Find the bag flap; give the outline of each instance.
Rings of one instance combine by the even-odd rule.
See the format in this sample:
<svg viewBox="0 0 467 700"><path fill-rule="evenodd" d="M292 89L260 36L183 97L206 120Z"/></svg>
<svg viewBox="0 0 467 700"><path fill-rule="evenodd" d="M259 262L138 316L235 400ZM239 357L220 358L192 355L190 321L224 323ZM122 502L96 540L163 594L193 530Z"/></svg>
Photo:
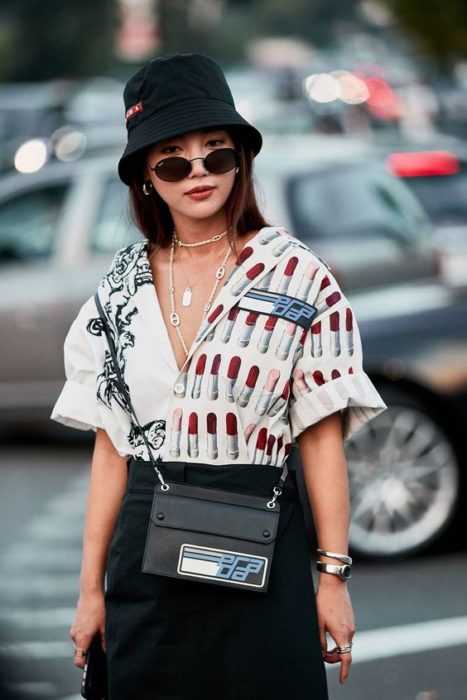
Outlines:
<svg viewBox="0 0 467 700"><path fill-rule="evenodd" d="M151 516L153 523L159 527L166 527L224 536L267 544L275 540L279 516L279 505L276 501L275 510L269 510L266 505L268 498L226 492L214 489L183 484L170 483L170 491L160 491L160 485L156 487Z"/></svg>

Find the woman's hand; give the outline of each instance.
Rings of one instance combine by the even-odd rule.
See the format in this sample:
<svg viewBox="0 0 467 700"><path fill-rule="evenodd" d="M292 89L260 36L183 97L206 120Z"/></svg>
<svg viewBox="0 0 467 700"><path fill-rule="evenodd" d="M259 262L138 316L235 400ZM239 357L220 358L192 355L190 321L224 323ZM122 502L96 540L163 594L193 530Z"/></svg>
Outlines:
<svg viewBox="0 0 467 700"><path fill-rule="evenodd" d="M100 634L104 650L105 650L105 610L104 595L103 591L97 591L92 593L82 593L79 598L76 611L75 620L70 630L70 636L75 645L74 661L74 665L82 669L84 668L87 652L94 636L98 633Z"/></svg>
<svg viewBox="0 0 467 700"><path fill-rule="evenodd" d="M336 649L328 650L326 633L329 633L337 646L342 647L352 644L352 640L355 632L355 622L351 603L346 584L337 577L329 574L321 574L316 598L320 639L324 661L334 664L340 662L340 670L339 679L341 683L345 682L349 674L352 657L351 652L339 654Z"/></svg>
<svg viewBox="0 0 467 700"><path fill-rule="evenodd" d="M105 571L109 547L128 478L127 460L119 455L105 430L97 428L91 471L83 539L83 554L80 578L80 595L77 606L75 620L70 630L70 635L75 645L74 664L79 668L84 668L86 654L96 633L100 634L103 648L105 649L105 612L104 587Z"/></svg>

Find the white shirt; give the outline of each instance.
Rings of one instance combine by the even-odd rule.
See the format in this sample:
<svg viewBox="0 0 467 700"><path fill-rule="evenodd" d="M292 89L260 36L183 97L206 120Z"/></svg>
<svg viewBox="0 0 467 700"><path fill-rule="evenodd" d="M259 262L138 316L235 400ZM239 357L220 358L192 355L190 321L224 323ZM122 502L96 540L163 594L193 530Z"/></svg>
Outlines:
<svg viewBox="0 0 467 700"><path fill-rule="evenodd" d="M386 407L362 366L362 348L354 314L327 265L304 245L281 228L264 227L244 246L229 276L214 301L212 310L199 330L183 368L178 369L153 282L145 239L118 251L108 272L99 285L99 296L115 334L119 362L139 422L155 455L164 460L218 464L265 464L281 467L295 438L309 426L337 411L343 411L344 440ZM93 296L82 306L65 339L65 367L67 380L50 417L66 425L81 429L105 428L120 456L148 459L147 450L114 383L107 346Z"/></svg>

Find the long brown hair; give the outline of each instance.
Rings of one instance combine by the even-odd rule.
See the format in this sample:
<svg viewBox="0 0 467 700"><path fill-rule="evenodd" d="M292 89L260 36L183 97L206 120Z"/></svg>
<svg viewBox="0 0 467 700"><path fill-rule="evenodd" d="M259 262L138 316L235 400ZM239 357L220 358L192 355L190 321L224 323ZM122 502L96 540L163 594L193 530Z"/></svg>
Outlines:
<svg viewBox="0 0 467 700"><path fill-rule="evenodd" d="M239 131L232 127L226 129L232 137L236 149L239 154L239 171L235 179L232 189L226 204L227 225L230 233L231 243L235 232L240 238L249 231L256 230L268 225L259 208L254 190L253 173L253 153L242 140ZM172 238L173 222L168 206L153 188L149 196L144 195L142 188L145 178L144 174L146 151L135 156L133 160L133 172L129 188L131 212L134 222L144 235L156 248L163 247L169 244Z"/></svg>

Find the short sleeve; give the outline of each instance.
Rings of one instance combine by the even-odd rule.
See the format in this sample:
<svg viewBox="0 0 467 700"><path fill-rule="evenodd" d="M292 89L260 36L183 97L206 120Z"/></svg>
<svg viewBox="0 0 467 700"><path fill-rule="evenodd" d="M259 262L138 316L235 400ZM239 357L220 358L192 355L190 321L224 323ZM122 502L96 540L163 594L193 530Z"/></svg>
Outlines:
<svg viewBox="0 0 467 700"><path fill-rule="evenodd" d="M99 350L94 336L88 332L87 327L92 318L97 316L97 311L92 297L82 307L78 315L72 324L66 337L64 345L64 358L66 381L53 409L51 418L69 427L84 430L95 430L104 426L99 409L96 391L97 369L99 365Z"/></svg>
<svg viewBox="0 0 467 700"><path fill-rule="evenodd" d="M362 346L359 331L353 310L330 272L326 269L321 275L320 288L315 303L317 314L311 327L306 333L302 348L294 365L292 376L289 418L294 439L308 427L338 411L342 411L344 441L348 440L362 426L385 409L386 405L363 369Z"/></svg>

